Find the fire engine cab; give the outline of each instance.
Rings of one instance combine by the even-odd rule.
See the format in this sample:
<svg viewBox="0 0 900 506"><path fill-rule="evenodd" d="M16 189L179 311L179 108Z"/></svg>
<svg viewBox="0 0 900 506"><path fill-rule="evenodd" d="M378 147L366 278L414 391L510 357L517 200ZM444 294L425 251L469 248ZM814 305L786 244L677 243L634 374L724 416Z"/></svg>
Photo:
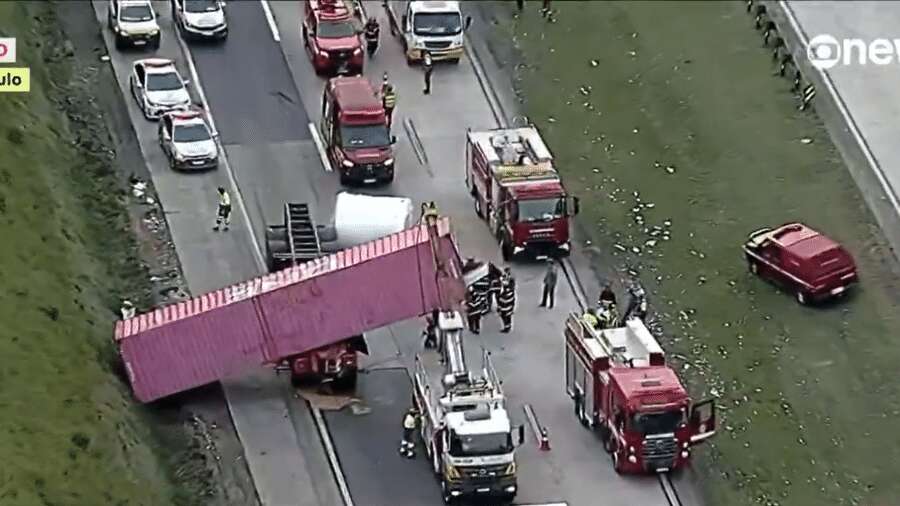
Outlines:
<svg viewBox="0 0 900 506"><path fill-rule="evenodd" d="M536 252L570 252L570 221L579 211L578 197L569 196L553 164L553 157L534 125L520 128L468 132L466 182L478 216L484 219L499 241L504 259L508 260L527 249Z"/></svg>
<svg viewBox="0 0 900 506"><path fill-rule="evenodd" d="M362 76L332 78L326 85L323 93L321 121L320 128L329 160L335 171L339 172L341 184L362 183L391 183L394 178L394 168L393 145L397 138L391 135L387 126L385 111L370 82Z"/></svg>
<svg viewBox="0 0 900 506"><path fill-rule="evenodd" d="M356 26L350 9L340 0L306 0L305 13L302 25L302 37L316 72L320 74L334 74L355 75L362 74L364 63L363 48L359 30Z"/></svg>
<svg viewBox="0 0 900 506"><path fill-rule="evenodd" d="M576 416L584 426L599 432L605 449L611 456L615 470L620 473L666 472L683 467L689 462L692 447L715 435L715 405L713 399L694 404L676 374L666 363L663 350L649 331L639 319L626 320L624 327L596 330L574 312L567 318L565 332L565 358L566 391L573 400Z"/></svg>

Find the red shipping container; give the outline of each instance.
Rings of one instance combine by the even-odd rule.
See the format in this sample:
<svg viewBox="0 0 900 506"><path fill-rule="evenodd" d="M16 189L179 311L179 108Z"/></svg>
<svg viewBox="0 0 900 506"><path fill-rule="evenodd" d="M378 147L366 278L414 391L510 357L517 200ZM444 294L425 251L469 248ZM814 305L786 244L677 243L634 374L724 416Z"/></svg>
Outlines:
<svg viewBox="0 0 900 506"><path fill-rule="evenodd" d="M253 366L276 362L283 358L333 343L395 322L422 315L441 307L455 307L465 298L460 257L447 219L443 217L438 224L437 258L426 227L419 226L291 268L228 287L119 322L115 329L115 338L136 397L144 403L238 374ZM445 266L440 277L437 265Z"/></svg>

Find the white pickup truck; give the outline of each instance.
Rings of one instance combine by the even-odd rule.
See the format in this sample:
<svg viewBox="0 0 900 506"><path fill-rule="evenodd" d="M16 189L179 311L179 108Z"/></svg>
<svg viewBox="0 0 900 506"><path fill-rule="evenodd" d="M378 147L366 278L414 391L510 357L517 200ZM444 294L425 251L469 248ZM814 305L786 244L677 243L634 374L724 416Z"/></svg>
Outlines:
<svg viewBox="0 0 900 506"><path fill-rule="evenodd" d="M460 1L421 0L393 1L388 0L385 3L389 17L392 35L400 35L408 64L413 64L424 59L424 52L429 52L434 61L446 60L457 64L464 53L464 33L469 27L472 20L471 16L463 17Z"/></svg>

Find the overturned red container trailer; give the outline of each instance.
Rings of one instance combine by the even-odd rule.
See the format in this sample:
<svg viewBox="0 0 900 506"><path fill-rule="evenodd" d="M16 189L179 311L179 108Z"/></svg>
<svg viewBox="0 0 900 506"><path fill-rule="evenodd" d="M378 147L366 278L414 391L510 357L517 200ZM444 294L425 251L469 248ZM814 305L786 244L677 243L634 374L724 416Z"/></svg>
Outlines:
<svg viewBox="0 0 900 506"><path fill-rule="evenodd" d="M258 365L273 364L286 357L331 344L395 322L423 315L433 310L458 305L465 297L460 256L447 218L441 218L434 229L422 225L294 267L224 288L116 323L115 339L136 397L144 403L220 380Z"/></svg>

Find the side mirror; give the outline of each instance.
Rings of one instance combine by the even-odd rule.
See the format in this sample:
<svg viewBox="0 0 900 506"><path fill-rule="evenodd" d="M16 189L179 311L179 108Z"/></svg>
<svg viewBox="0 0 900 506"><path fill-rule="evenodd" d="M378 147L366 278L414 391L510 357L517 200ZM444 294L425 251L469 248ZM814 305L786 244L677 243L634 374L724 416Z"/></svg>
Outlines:
<svg viewBox="0 0 900 506"><path fill-rule="evenodd" d="M408 16L404 14L401 19L401 24L404 30L407 29Z"/></svg>
<svg viewBox="0 0 900 506"><path fill-rule="evenodd" d="M465 20L464 29L464 30L468 30L469 29L471 25L473 20L471 16L466 16Z"/></svg>
<svg viewBox="0 0 900 506"><path fill-rule="evenodd" d="M220 9L224 10L226 6L226 4L224 0L219 0L218 3Z"/></svg>
<svg viewBox="0 0 900 506"><path fill-rule="evenodd" d="M396 135L392 135L390 139L392 145L396 143L398 139L397 139Z"/></svg>
<svg viewBox="0 0 900 506"><path fill-rule="evenodd" d="M525 427L524 425L520 425L516 428L517 432L518 445L520 445L524 444L525 438Z"/></svg>
<svg viewBox="0 0 900 506"><path fill-rule="evenodd" d="M571 196L569 204L569 212L570 216L574 216L578 214L580 210L580 202L578 197Z"/></svg>
<svg viewBox="0 0 900 506"><path fill-rule="evenodd" d="M692 407L689 420L689 424L691 431L691 436L690 440L691 444L696 444L701 443L714 435L716 431L716 410L715 399L710 399L696 404Z"/></svg>
<svg viewBox="0 0 900 506"><path fill-rule="evenodd" d="M220 136L219 132L214 132L212 133L212 137L214 140L218 140L220 137Z"/></svg>
<svg viewBox="0 0 900 506"><path fill-rule="evenodd" d="M191 81L188 79L183 79L183 84L186 86L190 85Z"/></svg>

